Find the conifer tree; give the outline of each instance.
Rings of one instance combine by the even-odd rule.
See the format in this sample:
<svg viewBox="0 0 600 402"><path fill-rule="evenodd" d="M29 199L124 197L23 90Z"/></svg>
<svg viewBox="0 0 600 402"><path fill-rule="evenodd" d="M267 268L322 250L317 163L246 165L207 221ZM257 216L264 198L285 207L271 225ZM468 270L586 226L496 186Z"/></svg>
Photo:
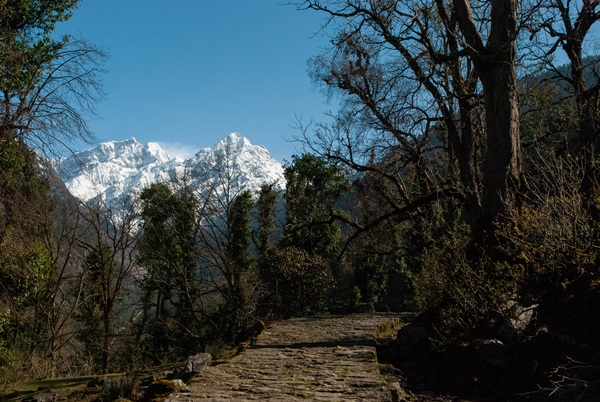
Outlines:
<svg viewBox="0 0 600 402"><path fill-rule="evenodd" d="M348 181L341 170L334 164L311 154L304 154L300 156L292 156L292 163L286 166L284 173L287 182L285 199L286 211L286 223L284 233L284 244L294 246L305 250L310 254L323 256L327 259L332 256L341 239L340 225L331 218L331 213L336 210L342 196L348 193L350 189Z"/></svg>
<svg viewBox="0 0 600 402"><path fill-rule="evenodd" d="M193 340L197 338L202 311L198 309L200 269L197 258L197 236L198 224L196 216L196 204L193 196L187 192L175 193L165 183L153 184L142 192L141 198L143 207L142 215L143 225L139 248L141 264L148 270L142 283L146 293L144 310L145 314L153 313L149 322L154 352L167 352L173 348L186 349L199 347Z"/></svg>

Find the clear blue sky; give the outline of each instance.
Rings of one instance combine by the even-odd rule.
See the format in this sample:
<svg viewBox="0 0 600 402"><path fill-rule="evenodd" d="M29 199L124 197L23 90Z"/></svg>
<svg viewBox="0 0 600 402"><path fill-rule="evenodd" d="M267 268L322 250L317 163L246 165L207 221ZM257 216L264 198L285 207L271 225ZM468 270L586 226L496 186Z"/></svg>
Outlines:
<svg viewBox="0 0 600 402"><path fill-rule="evenodd" d="M307 73L307 59L320 53L328 41L319 31L324 22L323 15L310 11L298 11L292 6L281 5L281 0L83 0L69 21L60 25L59 32L80 36L107 51L109 55L103 80L107 97L96 107L100 118L91 122L91 127L100 140L121 140L134 137L141 142L157 142L174 147L184 145L188 152L211 146L231 132L240 132L254 144L266 146L278 161L289 160L291 155L300 151L300 146L286 141L299 132L293 128L298 114L306 123L311 119L322 120L324 112L333 108L311 82Z"/></svg>

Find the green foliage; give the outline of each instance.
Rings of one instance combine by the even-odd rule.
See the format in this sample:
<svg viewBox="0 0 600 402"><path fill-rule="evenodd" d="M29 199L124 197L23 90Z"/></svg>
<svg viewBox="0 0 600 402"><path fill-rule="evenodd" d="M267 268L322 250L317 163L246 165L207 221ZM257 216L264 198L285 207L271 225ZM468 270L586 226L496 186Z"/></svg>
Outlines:
<svg viewBox="0 0 600 402"><path fill-rule="evenodd" d="M1 33L28 29L27 33L30 35L37 34L47 34L53 31L56 23L68 20L71 15L71 11L79 2L79 0L56 0L52 1L38 0L2 0L0 3L0 16L5 23L0 30Z"/></svg>
<svg viewBox="0 0 600 402"><path fill-rule="evenodd" d="M285 198L286 206L286 225L284 235L284 244L304 249L309 253L329 257L338 245L341 239L340 225L331 219L331 213L336 211L341 198L350 191L350 185L342 170L334 164L310 154L305 154L301 156L293 156L293 162L285 167L284 175L287 181Z"/></svg>
<svg viewBox="0 0 600 402"><path fill-rule="evenodd" d="M39 0L3 0L0 4L0 33L1 43L0 48L2 71L0 75L0 90L10 98L21 95L23 90L35 86L43 73L43 66L52 62L67 41L66 37L59 40L53 39L51 35L55 28L56 23L65 21L71 16L71 11L80 0L60 0L51 2Z"/></svg>
<svg viewBox="0 0 600 402"><path fill-rule="evenodd" d="M223 288L224 303L219 310L219 330L227 341L231 341L240 331L243 326L252 318L248 316L248 312L255 309L248 290L252 288L254 261L250 248L252 240L250 221L251 213L254 203L250 191L244 191L235 198L231 204L227 219L227 224L229 228L229 239L224 257L224 267L223 272L226 284Z"/></svg>
<svg viewBox="0 0 600 402"><path fill-rule="evenodd" d="M0 106L0 146L8 144L16 138L46 154L58 151L76 140L87 142L94 140L94 134L89 130L86 116L94 116L94 103L103 97L102 86L98 77L102 70L101 62L106 55L81 39L73 39L66 35L61 37L55 34L56 24L67 20L80 0L2 0L0 4Z"/></svg>
<svg viewBox="0 0 600 402"><path fill-rule="evenodd" d="M248 191L245 191L235 198L231 206L229 217L229 223L231 234L231 239L228 245L228 252L234 263L242 269L248 269L252 261L249 248L252 242L250 222L250 215L253 204L252 194Z"/></svg>
<svg viewBox="0 0 600 402"><path fill-rule="evenodd" d="M358 263L355 273L356 281L361 292L362 300L369 303L377 303L382 301L387 292L388 279L389 275L389 269L387 265L388 262L385 256L375 254L366 256L363 260Z"/></svg>
<svg viewBox="0 0 600 402"><path fill-rule="evenodd" d="M5 237L4 241L0 247L0 251L3 261L0 265L0 373L4 372L7 378L11 375L19 375L22 364L28 365L28 359L23 357L46 341L49 330L47 318L47 307L49 303L49 297L48 288L51 284L51 276L54 268L45 248L37 240L28 239L34 242L28 245L22 244L23 238L19 239L19 244L12 243L17 240L11 235Z"/></svg>
<svg viewBox="0 0 600 402"><path fill-rule="evenodd" d="M198 286L199 266L197 259L197 239L196 202L192 195L185 192L174 194L166 184L161 183L152 185L143 191L141 196L142 206L143 231L139 244L140 262L148 271L141 284L146 294L144 298L146 314L154 310L153 319L150 324L154 353L164 353L175 347L184 350L197 347L194 336L199 330L200 320L197 309L200 295Z"/></svg>
<svg viewBox="0 0 600 402"><path fill-rule="evenodd" d="M4 381L9 382L14 380L13 375L14 377L19 360L15 355L15 352L8 341L5 339L6 329L11 323L11 312L7 306L0 310L0 384L4 383ZM2 308L1 304L0 308Z"/></svg>
<svg viewBox="0 0 600 402"><path fill-rule="evenodd" d="M296 247L273 248L264 260L261 269L261 275L267 284L269 292L267 304L271 313L277 317L286 317L312 314L324 311L327 307L329 302L334 283L332 273L326 260L319 256L310 255L307 251Z"/></svg>
<svg viewBox="0 0 600 402"><path fill-rule="evenodd" d="M469 238L464 232L454 231L439 239L437 243L426 249L422 255L422 264L420 273L415 280L415 302L417 309L427 316L436 332L435 344L442 349L458 341L470 340L479 335L476 331L483 327L499 311L499 307L512 295L518 292L522 283L522 271L517 267L507 263L495 261L486 257L482 257L476 261L469 260L466 255Z"/></svg>
<svg viewBox="0 0 600 402"><path fill-rule="evenodd" d="M142 263L149 268L149 287L154 286L160 294L174 304L189 303L191 301L177 297L186 294L195 278L197 272L195 248L196 244L195 232L196 228L196 218L195 201L190 194L175 194L164 184L154 184L142 192L141 198L143 205L142 217L144 221L143 228L143 234L140 244L140 258Z"/></svg>
<svg viewBox="0 0 600 402"><path fill-rule="evenodd" d="M66 21L71 16L71 11L79 1L73 0L44 1L38 0L3 0L0 5L0 91L3 95L2 101L6 103L10 102L16 105L26 100L35 87L39 87L43 78L68 42L68 37L56 38L52 35L58 22ZM22 125L25 119L22 115L23 111L13 110L9 106L4 110L3 124L0 128L0 139L5 142L10 140L10 132L16 128L24 132Z"/></svg>
<svg viewBox="0 0 600 402"><path fill-rule="evenodd" d="M39 345L45 339L48 329L45 314L49 296L47 292L54 268L42 241L42 237L53 207L49 192L49 183L40 172L37 155L25 145L19 135L21 128L15 126L13 117L13 98L20 96L25 88L32 88L43 72L39 65L52 58L56 43L47 35L53 30L54 24L63 18L67 9L73 5L68 2L16 1L0 1L0 92L3 96L1 100L0 147L0 321L0 364L2 370L17 366L21 353L28 353Z"/></svg>
<svg viewBox="0 0 600 402"><path fill-rule="evenodd" d="M104 373L107 371L109 354L108 346L111 342L114 335L113 325L114 305L116 297L120 295L119 289L114 289L114 282L119 279L115 277L116 271L116 264L112 261L110 248L105 244L101 244L88 252L83 269L84 283L84 290L83 301L76 316L82 327L78 332L77 336L84 346L87 353L92 358L96 369Z"/></svg>
<svg viewBox="0 0 600 402"><path fill-rule="evenodd" d="M42 311L36 311L44 306L48 283L52 275L53 265L43 244L42 235L51 215L53 203L49 195L49 183L37 170L35 154L23 144L16 141L0 144L0 230L0 309L5 308L9 321L0 334L0 338L7 339L6 345L16 352L20 349L28 350L44 337L46 328Z"/></svg>
<svg viewBox="0 0 600 402"><path fill-rule="evenodd" d="M257 223L257 227L254 231L253 236L254 242L260 255L264 255L272 245L273 237L277 228L275 205L278 197L278 194L271 185L262 185L255 207L255 218Z"/></svg>

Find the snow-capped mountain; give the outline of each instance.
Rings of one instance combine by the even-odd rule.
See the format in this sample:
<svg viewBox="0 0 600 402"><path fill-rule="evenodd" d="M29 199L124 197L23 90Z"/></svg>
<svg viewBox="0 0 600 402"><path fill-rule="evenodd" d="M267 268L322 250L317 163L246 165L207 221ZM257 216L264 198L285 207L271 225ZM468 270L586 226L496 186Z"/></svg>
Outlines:
<svg viewBox="0 0 600 402"><path fill-rule="evenodd" d="M246 189L256 193L263 184L273 184L282 189L284 185L283 166L271 156L265 147L252 145L249 140L237 133L232 133L212 147L201 150L189 159L183 160L169 156L157 143L142 144L133 138L125 141L112 141L100 144L96 147L76 153L55 163L55 170L73 195L83 201L103 200L107 205L118 205L124 198L139 195L143 189L156 182L181 183L185 182L194 186L201 191L216 190L218 193L227 181L227 187L235 191Z"/></svg>

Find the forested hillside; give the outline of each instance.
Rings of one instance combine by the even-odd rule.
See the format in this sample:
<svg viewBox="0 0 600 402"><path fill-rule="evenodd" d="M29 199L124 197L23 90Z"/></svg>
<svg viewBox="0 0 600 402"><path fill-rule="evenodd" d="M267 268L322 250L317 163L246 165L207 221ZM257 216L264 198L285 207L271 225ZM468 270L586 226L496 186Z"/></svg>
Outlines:
<svg viewBox="0 0 600 402"><path fill-rule="evenodd" d="M599 84L593 34L600 16L600 1L356 0L299 1L295 6L304 12L320 12L329 19L323 29L331 38L330 47L309 61L311 78L329 95L340 100L341 109L324 117L322 122L301 127L297 140L306 148L284 166L285 187L266 181L258 191L248 191L230 163L217 164L209 188L198 188L193 176L207 173L185 170L176 181L151 184L136 197L125 195L117 206L97 200L85 204L67 196L41 162L57 148L76 140L95 141L85 122L102 91L98 78L104 53L84 41L54 37L55 24L66 23L79 1L0 0L0 384L27 378L128 371L183 358L198 351L214 353L249 340L258 322L325 312L346 313L360 309L409 310L416 318L408 334L382 352L401 370L409 388L465 397L507 399L594 399L600 392L600 285ZM416 341L408 348L401 339Z"/></svg>

